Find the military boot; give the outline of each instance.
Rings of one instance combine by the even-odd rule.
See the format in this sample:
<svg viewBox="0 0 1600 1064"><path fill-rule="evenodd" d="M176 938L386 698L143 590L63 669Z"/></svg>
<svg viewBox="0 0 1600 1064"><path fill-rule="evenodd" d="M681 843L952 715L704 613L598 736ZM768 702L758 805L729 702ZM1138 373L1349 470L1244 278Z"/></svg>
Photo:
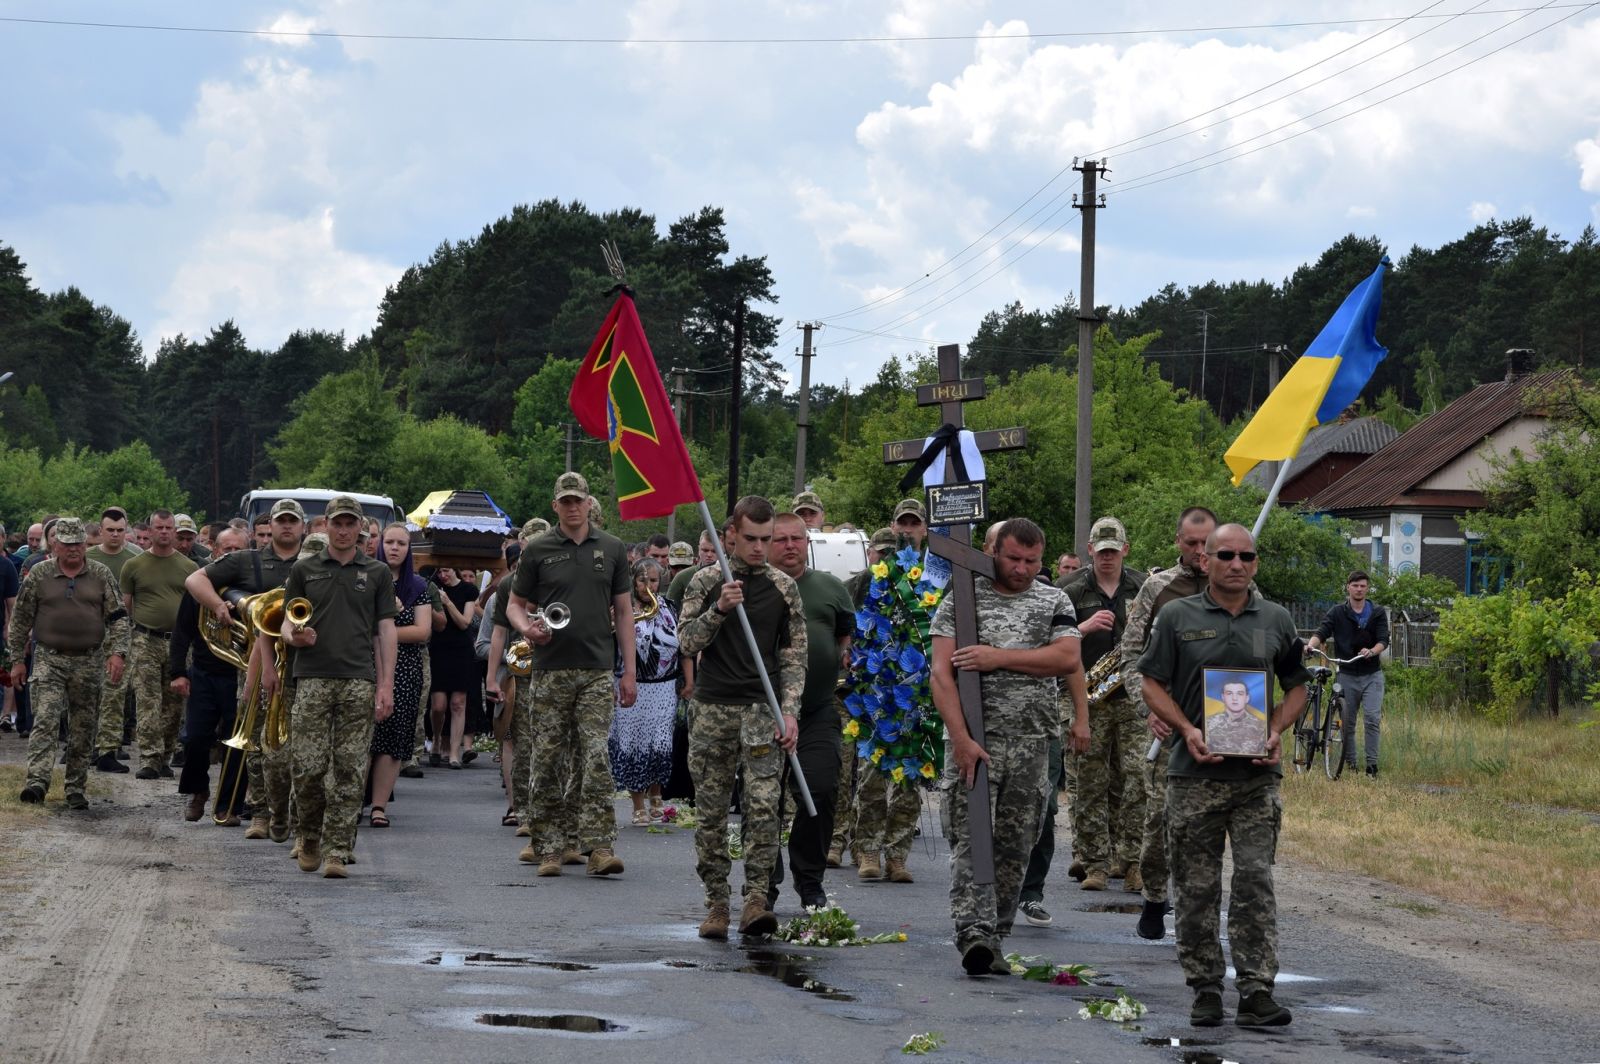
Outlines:
<svg viewBox="0 0 1600 1064"><path fill-rule="evenodd" d="M319 849L310 848L302 844L300 853L297 858L298 867L304 872L315 872L322 863L322 859Z"/></svg>
<svg viewBox="0 0 1600 1064"><path fill-rule="evenodd" d="M858 868L858 879L863 880L877 880L883 877L878 853L860 853L857 860Z"/></svg>
<svg viewBox="0 0 1600 1064"><path fill-rule="evenodd" d="M1141 893L1143 889L1143 882L1141 869L1138 862L1130 862L1123 878L1124 890L1133 893Z"/></svg>
<svg viewBox="0 0 1600 1064"><path fill-rule="evenodd" d="M739 931L741 935L770 935L778 930L778 922L776 916L767 905L765 898L752 894L745 897L741 912Z"/></svg>
<svg viewBox="0 0 1600 1064"><path fill-rule="evenodd" d="M344 861L337 857L329 856L324 863L323 878L342 879L349 878Z"/></svg>
<svg viewBox="0 0 1600 1064"><path fill-rule="evenodd" d="M903 859L889 857L887 861L885 877L889 882L907 884L915 881Z"/></svg>
<svg viewBox="0 0 1600 1064"><path fill-rule="evenodd" d="M250 840L268 839L270 829L267 817L263 814L253 818L250 827L243 833L243 838Z"/></svg>
<svg viewBox="0 0 1600 1064"><path fill-rule="evenodd" d="M698 931L699 937L720 940L727 940L730 922L729 905L724 901L710 906L706 916L699 926Z"/></svg>
<svg viewBox="0 0 1600 1064"><path fill-rule="evenodd" d="M561 854L555 851L540 856L537 875L541 877L559 877L562 873L562 863Z"/></svg>
<svg viewBox="0 0 1600 1064"><path fill-rule="evenodd" d="M624 871L624 862L608 847L597 847L590 853L587 863L586 874L592 876L604 876L620 874Z"/></svg>
<svg viewBox="0 0 1600 1064"><path fill-rule="evenodd" d="M1087 891L1105 891L1108 887L1108 876L1106 870L1097 868L1088 871L1081 885L1081 889Z"/></svg>

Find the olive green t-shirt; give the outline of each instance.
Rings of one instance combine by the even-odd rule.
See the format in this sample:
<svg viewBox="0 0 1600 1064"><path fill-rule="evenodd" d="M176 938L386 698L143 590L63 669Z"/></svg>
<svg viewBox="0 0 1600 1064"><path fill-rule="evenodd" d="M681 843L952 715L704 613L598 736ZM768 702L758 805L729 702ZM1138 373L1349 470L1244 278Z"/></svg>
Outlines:
<svg viewBox="0 0 1600 1064"><path fill-rule="evenodd" d="M1147 647L1138 662L1138 673L1161 683L1194 726L1203 727L1207 694L1206 670L1264 673L1267 699L1271 704L1274 679L1286 691L1305 683L1309 677L1302 662L1298 634L1288 611L1252 592L1245 608L1236 616L1216 603L1208 591L1166 603L1156 616ZM1172 747L1168 776L1236 780L1267 774L1282 775L1279 766L1256 766L1246 757L1226 757L1219 765L1196 764L1185 741L1177 741ZM1222 677L1213 676L1213 687L1217 687Z"/></svg>
<svg viewBox="0 0 1600 1064"><path fill-rule="evenodd" d="M854 632L854 606L843 583L830 574L807 568L796 581L805 612L808 651L806 679L801 700L801 715L834 707L840 669L839 639Z"/></svg>
<svg viewBox="0 0 1600 1064"><path fill-rule="evenodd" d="M560 601L571 610L571 622L564 628L553 632L550 643L532 648L534 670L581 669L615 669L616 645L610 612L615 596L630 594L631 584L626 548L619 539L590 524L582 540L575 542L566 536L559 525L527 542L513 580L512 591L532 605L543 607Z"/></svg>
<svg viewBox="0 0 1600 1064"><path fill-rule="evenodd" d="M178 608L185 593L184 579L198 567L187 557L177 552L162 557L147 552L127 560L119 575L120 590L125 598L132 598L131 620L136 625L162 632L170 632L175 626Z"/></svg>
<svg viewBox="0 0 1600 1064"><path fill-rule="evenodd" d="M205 566L206 579L220 592L225 589L237 589L252 595L284 587L289 574L298 560L298 551L285 558L278 557L271 547L266 548L235 551L214 560ZM257 558L259 558L260 584L257 584Z"/></svg>
<svg viewBox="0 0 1600 1064"><path fill-rule="evenodd" d="M104 565L120 580L121 571L128 561L137 556L139 552L126 546L121 550L114 554L105 553L99 546L90 548L86 553L87 557Z"/></svg>
<svg viewBox="0 0 1600 1064"><path fill-rule="evenodd" d="M681 609L682 603L690 581L705 566L697 564L685 569L672 578L664 597Z"/></svg>
<svg viewBox="0 0 1600 1064"><path fill-rule="evenodd" d="M293 660L294 678L327 678L376 680L373 640L381 620L394 618L397 612L394 582L388 567L358 550L350 563L340 563L325 550L297 562L289 574L285 587L285 600L303 596L312 602L310 626L316 630L317 640L312 646L297 648Z"/></svg>

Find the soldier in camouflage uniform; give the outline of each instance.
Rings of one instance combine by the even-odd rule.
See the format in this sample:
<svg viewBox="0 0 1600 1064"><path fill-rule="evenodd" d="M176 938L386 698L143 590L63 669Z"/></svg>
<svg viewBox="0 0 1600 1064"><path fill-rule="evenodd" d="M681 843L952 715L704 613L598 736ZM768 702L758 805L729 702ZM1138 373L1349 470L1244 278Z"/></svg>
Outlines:
<svg viewBox="0 0 1600 1064"><path fill-rule="evenodd" d="M523 856L538 855L540 876L560 876L563 857L574 838L579 851L588 851L587 874L593 876L621 874L625 866L612 847L616 836L612 781L607 742L615 708L632 706L636 696L636 670L630 572L624 544L593 523L586 479L569 471L556 479L553 504L558 525L527 543L518 563L506 609L508 625L531 642L534 652L528 706L531 841ZM531 617L531 608L561 602L572 611L569 625L555 631ZM613 668L619 653L623 671L613 687Z"/></svg>
<svg viewBox="0 0 1600 1064"><path fill-rule="evenodd" d="M1235 1023L1246 1027L1287 1025L1293 1017L1271 997L1277 973L1277 929L1272 867L1281 819L1280 777L1281 733L1291 726L1305 704L1308 675L1301 662L1302 646L1288 611L1252 592L1251 585L1257 566L1254 540L1247 528L1230 524L1215 529L1207 545L1209 586L1204 593L1167 604L1157 618L1139 665L1145 704L1180 737L1171 754L1167 784L1168 854L1171 867L1178 954L1187 985L1195 992L1191 1024L1217 1027L1223 1020L1222 994L1225 966L1219 935L1223 849L1231 850L1233 873L1230 891L1228 934L1240 999ZM1209 670L1264 672L1268 701L1275 681L1286 692L1282 702L1271 711L1264 755L1224 757L1208 749L1203 729Z"/></svg>
<svg viewBox="0 0 1600 1064"><path fill-rule="evenodd" d="M1081 669L1079 637L1070 601L1060 589L1036 581L1045 547L1042 531L1030 520L1015 517L999 527L994 548L995 580L975 579L978 644L956 648L956 595L945 596L933 620L933 699L947 730L946 761L957 773L948 790L952 839L950 899L957 947L968 975L1009 974L999 940L1010 933L1017 908L1025 865L1039 832L1040 818L1048 796L1047 740L1060 726L1056 697L1057 677ZM974 883L967 795L980 760L986 761L993 823L994 880L985 886ZM956 675L957 669L981 672L981 706L985 739L982 747L972 738L963 715ZM1070 744L1081 751L1090 742L1087 712L1075 713Z"/></svg>
<svg viewBox="0 0 1600 1064"><path fill-rule="evenodd" d="M130 771L119 757L124 740L127 691L126 674L116 682L108 679L103 683L95 745L95 765L101 771L112 773L126 773ZM125 511L118 507L109 507L102 512L100 520L101 544L87 549L87 558L105 565L120 580L120 569L141 550L127 542L128 519Z"/></svg>
<svg viewBox="0 0 1600 1064"><path fill-rule="evenodd" d="M312 608L310 623L298 628L285 616L281 633L284 645L295 648L292 663L295 687L290 726L291 776L301 870L312 873L322 866L324 878L343 879L352 856L374 723L392 714L397 640L394 621L398 608L393 578L387 565L369 557L357 547L363 512L357 500L341 494L327 503L328 546L320 553L296 562L285 583L285 599L309 598Z"/></svg>
<svg viewBox="0 0 1600 1064"><path fill-rule="evenodd" d="M31 633L35 646L30 690L35 722L28 740L26 784L19 798L28 803L42 803L48 790L56 751L56 737L64 716L67 723L65 788L67 805L74 810L88 809L85 789L103 678L119 680L124 670L129 637L128 624L115 577L105 565L85 560L85 532L81 519L63 516L55 522L51 557L34 566L20 588L9 622L7 644L16 683L28 679L25 658Z"/></svg>
<svg viewBox="0 0 1600 1064"><path fill-rule="evenodd" d="M804 605L795 581L766 561L776 516L768 500L750 495L736 503L733 518L733 581L723 582L720 567L703 569L688 583L679 627L680 653L686 657L700 654L694 694L689 703L689 767L695 783L699 821L695 836L698 874L704 887L707 915L698 928L701 938L725 939L728 933L731 861L727 849L726 825L736 774L743 768L742 810L745 854L744 898L739 927L741 935L772 934L778 926L767 900L770 875L777 859L780 831L778 815L783 752L796 749L808 658L808 638ZM777 727L741 624L732 616L743 603L764 668L783 709L783 727Z"/></svg>
<svg viewBox="0 0 1600 1064"><path fill-rule="evenodd" d="M141 763L137 779L172 778L171 764L175 752L184 703L182 696L170 688L169 640L185 590L185 579L198 568L194 562L175 548L175 520L168 510L155 510L150 517L152 540L150 550L129 560L120 571L119 584L132 624L130 684L136 699L136 733Z"/></svg>
<svg viewBox="0 0 1600 1064"><path fill-rule="evenodd" d="M1207 588L1205 542L1217 524L1214 513L1203 507L1189 507L1179 517L1175 539L1180 561L1167 570L1151 571L1129 611L1121 645L1123 660L1125 689L1159 743L1157 757L1145 768L1145 820L1140 859L1144 904L1138 923L1138 934L1153 940L1165 936L1164 916L1167 909L1168 867L1166 845L1165 797L1171 730L1142 699L1139 663L1158 613L1167 603L1199 593Z"/></svg>

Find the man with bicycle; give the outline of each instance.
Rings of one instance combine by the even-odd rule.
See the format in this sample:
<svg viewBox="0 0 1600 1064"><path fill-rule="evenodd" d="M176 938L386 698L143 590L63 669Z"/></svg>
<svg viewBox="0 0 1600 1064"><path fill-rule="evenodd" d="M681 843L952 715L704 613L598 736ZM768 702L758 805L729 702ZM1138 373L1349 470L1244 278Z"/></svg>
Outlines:
<svg viewBox="0 0 1600 1064"><path fill-rule="evenodd" d="M1356 718L1358 710L1365 724L1363 745L1367 777L1377 778L1381 708L1385 685L1380 656L1389 644L1390 635L1387 611L1369 600L1370 577L1365 571L1357 570L1350 573L1346 582L1347 599L1330 610L1313 636L1307 642L1307 651L1320 651L1328 639L1332 637L1337 658L1354 659L1340 669L1339 678L1343 694L1342 727L1346 738L1344 752L1346 766L1353 769L1357 765L1354 744Z"/></svg>
<svg viewBox="0 0 1600 1064"><path fill-rule="evenodd" d="M1275 897L1272 868L1283 809L1279 791L1280 735L1298 718L1308 695L1300 641L1288 611L1251 590L1258 563L1254 538L1244 526L1229 524L1217 527L1206 542L1208 590L1166 605L1158 615L1139 665L1144 703L1181 738L1171 753L1166 786L1167 837L1178 954L1186 982L1195 993L1190 1023L1208 1027L1222 1024L1225 965L1219 937L1224 848L1231 849L1233 873L1230 891L1228 933L1239 999L1235 1022L1242 1027L1286 1026L1293 1017L1271 996L1278 971ZM1208 747L1204 731L1208 676L1258 673L1268 702L1267 739L1263 756L1221 756ZM1270 706L1274 680L1285 692L1279 705Z"/></svg>

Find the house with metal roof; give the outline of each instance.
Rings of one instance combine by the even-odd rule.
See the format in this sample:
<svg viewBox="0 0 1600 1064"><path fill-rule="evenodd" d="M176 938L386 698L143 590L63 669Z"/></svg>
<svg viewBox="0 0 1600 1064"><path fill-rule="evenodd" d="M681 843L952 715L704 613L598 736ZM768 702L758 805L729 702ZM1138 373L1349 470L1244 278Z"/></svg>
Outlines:
<svg viewBox="0 0 1600 1064"><path fill-rule="evenodd" d="M1549 418L1543 396L1571 380L1568 372L1558 371L1535 374L1509 373L1504 380L1478 386L1392 440L1351 471L1305 500L1306 508L1355 522L1357 527L1350 543L1373 564L1397 572L1419 571L1448 579L1464 590L1481 590L1500 577L1500 560L1486 555L1480 538L1471 529L1470 515L1486 505L1482 485L1493 475L1492 457L1531 449Z"/></svg>
<svg viewBox="0 0 1600 1064"><path fill-rule="evenodd" d="M1290 504L1307 500L1357 468L1369 457L1399 437L1400 431L1376 417L1366 416L1315 427L1307 435L1297 456L1292 460L1290 470L1278 496L1280 504ZM1259 463L1245 476L1244 482L1253 484L1265 491L1269 491L1276 476L1276 466L1272 463Z"/></svg>

